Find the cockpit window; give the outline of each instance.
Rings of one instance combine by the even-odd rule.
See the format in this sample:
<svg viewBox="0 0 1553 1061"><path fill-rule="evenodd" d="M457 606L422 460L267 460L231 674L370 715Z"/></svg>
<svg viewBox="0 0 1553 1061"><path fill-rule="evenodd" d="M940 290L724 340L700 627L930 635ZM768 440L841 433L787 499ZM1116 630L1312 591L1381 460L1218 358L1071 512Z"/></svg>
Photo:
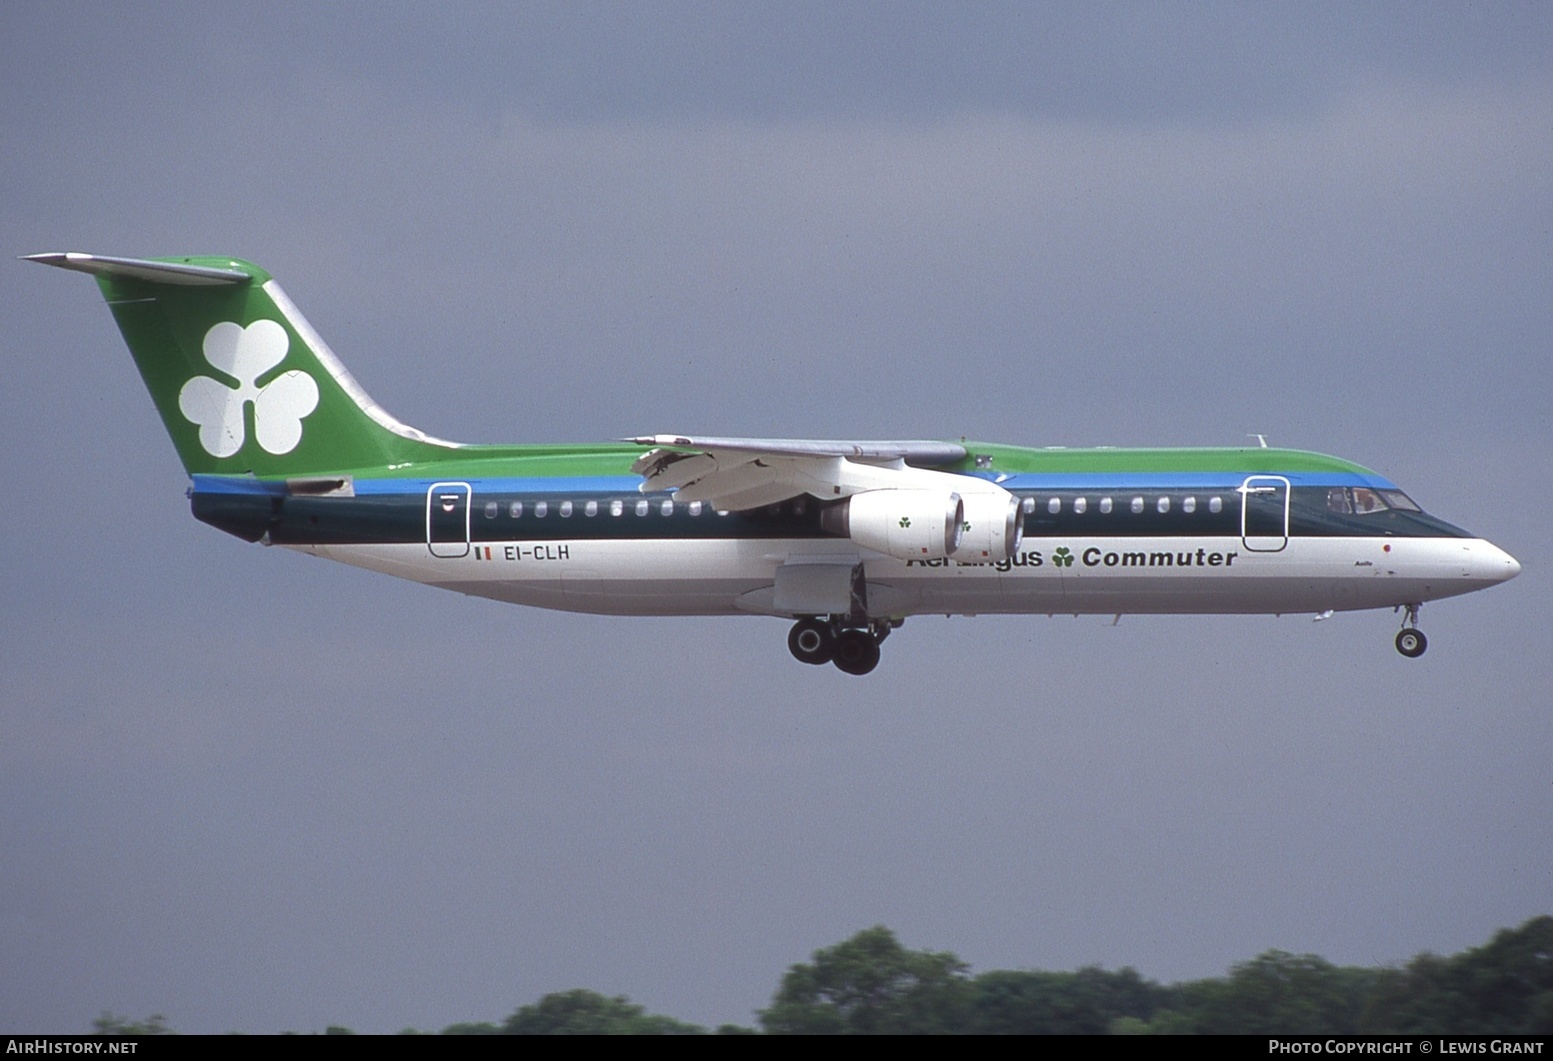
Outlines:
<svg viewBox="0 0 1553 1061"><path fill-rule="evenodd" d="M1299 536L1367 536L1372 535L1432 537L1472 537L1468 533L1426 513L1404 493L1391 487L1294 486L1290 492L1290 533Z"/></svg>
<svg viewBox="0 0 1553 1061"><path fill-rule="evenodd" d="M1352 509L1346 510L1334 507L1334 496L1345 492L1335 488L1329 491L1329 509L1334 512L1351 511L1364 515L1382 512L1393 509L1411 512L1422 512L1421 508L1401 491L1392 489L1374 489L1358 487L1348 491L1352 498Z"/></svg>
<svg viewBox="0 0 1553 1061"><path fill-rule="evenodd" d="M1361 515L1368 515L1383 512L1389 507L1379 492L1368 488L1358 487L1351 491L1353 502L1353 511Z"/></svg>

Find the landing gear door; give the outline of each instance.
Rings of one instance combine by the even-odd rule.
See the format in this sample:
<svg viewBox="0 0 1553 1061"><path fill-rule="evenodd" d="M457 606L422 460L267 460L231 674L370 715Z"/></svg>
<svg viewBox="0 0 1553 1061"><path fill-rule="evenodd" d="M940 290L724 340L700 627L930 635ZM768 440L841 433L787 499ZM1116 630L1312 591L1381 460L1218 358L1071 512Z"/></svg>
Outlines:
<svg viewBox="0 0 1553 1061"><path fill-rule="evenodd" d="M1279 552L1285 548L1288 541L1290 482L1284 476L1249 476L1239 489L1242 499L1242 538L1244 547L1250 552Z"/></svg>
<svg viewBox="0 0 1553 1061"><path fill-rule="evenodd" d="M432 484L427 493L427 541L432 556L447 558L465 557L470 552L470 502L472 490L467 482L441 482Z"/></svg>

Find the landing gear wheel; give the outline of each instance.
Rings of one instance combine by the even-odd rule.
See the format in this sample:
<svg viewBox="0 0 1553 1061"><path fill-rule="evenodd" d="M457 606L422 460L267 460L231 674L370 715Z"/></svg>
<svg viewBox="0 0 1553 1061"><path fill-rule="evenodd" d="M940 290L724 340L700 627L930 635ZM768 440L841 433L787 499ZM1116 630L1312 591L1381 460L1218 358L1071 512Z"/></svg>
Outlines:
<svg viewBox="0 0 1553 1061"><path fill-rule="evenodd" d="M1407 658L1416 658L1424 654L1427 647L1427 639L1421 630L1414 628L1405 628L1399 632L1395 640L1397 651Z"/></svg>
<svg viewBox="0 0 1553 1061"><path fill-rule="evenodd" d="M863 675L873 671L880 661L880 650L877 640L869 631L860 629L847 629L835 638L833 661L837 668L848 674Z"/></svg>
<svg viewBox="0 0 1553 1061"><path fill-rule="evenodd" d="M828 624L817 619L803 619L795 623L788 636L788 646L793 656L801 662L813 665L822 665L832 661L836 641Z"/></svg>

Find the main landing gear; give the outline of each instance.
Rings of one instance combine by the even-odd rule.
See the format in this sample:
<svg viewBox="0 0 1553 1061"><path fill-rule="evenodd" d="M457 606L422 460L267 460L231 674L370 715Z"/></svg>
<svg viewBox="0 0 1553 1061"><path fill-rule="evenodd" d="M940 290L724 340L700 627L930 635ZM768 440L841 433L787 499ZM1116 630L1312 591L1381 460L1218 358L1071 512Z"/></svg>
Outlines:
<svg viewBox="0 0 1553 1061"><path fill-rule="evenodd" d="M845 674L862 675L871 672L880 662L880 644L902 620L870 620L865 627L837 618L808 617L796 621L788 636L788 646L793 656L801 662L814 665L832 663Z"/></svg>
<svg viewBox="0 0 1553 1061"><path fill-rule="evenodd" d="M1396 637L1395 644L1398 652L1409 658L1416 658L1424 654L1427 648L1427 639L1423 632L1416 627L1420 604L1404 604L1405 612L1404 625Z"/></svg>

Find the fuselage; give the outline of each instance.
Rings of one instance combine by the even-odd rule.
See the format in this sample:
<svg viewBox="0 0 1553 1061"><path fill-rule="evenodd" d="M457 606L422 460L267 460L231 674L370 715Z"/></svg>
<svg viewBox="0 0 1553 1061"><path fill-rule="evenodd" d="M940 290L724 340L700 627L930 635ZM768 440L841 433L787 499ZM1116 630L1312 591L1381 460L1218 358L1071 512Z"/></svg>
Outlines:
<svg viewBox="0 0 1553 1061"><path fill-rule="evenodd" d="M412 468L394 475L348 472L293 481L197 475L191 497L196 517L232 533L465 593L536 607L625 615L803 614L779 598L777 570L792 565L863 565L868 614L879 618L931 613L1273 613L1398 607L1469 592L1512 578L1520 566L1501 549L1419 509L1396 485L1366 468L1319 454L1277 449L1043 450L965 443L970 456L952 472L996 483L1021 500L1025 537L1011 556L983 563L946 558L904 559L865 549L821 526L826 501L804 496L737 513L677 499L672 491L645 493L630 466L640 449L621 446L471 448L430 475Z"/></svg>
<svg viewBox="0 0 1553 1061"><path fill-rule="evenodd" d="M865 675L879 663L879 645L907 616L925 613L1269 613L1404 608L1397 649L1413 658L1427 647L1415 621L1422 602L1477 590L1515 576L1519 564L1497 547L1424 512L1391 482L1357 464L1313 453L1275 449L1033 449L966 442L642 436L625 445L471 446L435 438L394 418L371 400L267 271L226 256L135 259L66 252L31 255L31 261L95 276L192 483L195 516L230 533L457 591L537 607L629 615L766 614L793 619L787 645L796 659Z"/></svg>

